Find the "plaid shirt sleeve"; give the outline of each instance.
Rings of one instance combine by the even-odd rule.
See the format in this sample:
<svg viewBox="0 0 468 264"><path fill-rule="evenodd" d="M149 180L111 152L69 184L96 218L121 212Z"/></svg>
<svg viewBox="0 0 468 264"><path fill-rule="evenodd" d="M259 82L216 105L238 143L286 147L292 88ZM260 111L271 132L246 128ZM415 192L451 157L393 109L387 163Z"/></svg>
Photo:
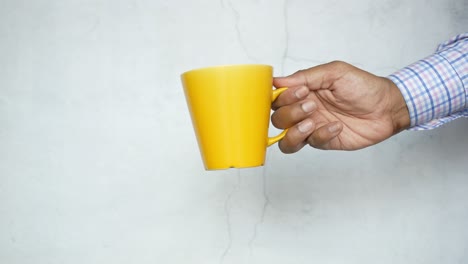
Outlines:
<svg viewBox="0 0 468 264"><path fill-rule="evenodd" d="M468 32L457 36L440 45L434 54L426 58L412 64L387 77L394 82L400 90L406 102L410 116L411 123L410 130L421 130L432 129L451 121L460 117L468 117Z"/></svg>

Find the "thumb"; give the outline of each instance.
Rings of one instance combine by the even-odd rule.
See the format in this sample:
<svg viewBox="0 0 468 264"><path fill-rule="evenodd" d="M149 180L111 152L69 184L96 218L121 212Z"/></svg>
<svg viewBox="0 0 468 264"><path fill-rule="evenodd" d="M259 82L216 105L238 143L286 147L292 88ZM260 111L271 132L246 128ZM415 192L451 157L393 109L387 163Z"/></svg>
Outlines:
<svg viewBox="0 0 468 264"><path fill-rule="evenodd" d="M290 88L298 86L303 86L305 85L303 73L304 70L300 70L295 73L288 76L281 77L277 77L273 78L273 84L276 88L285 87L290 87Z"/></svg>
<svg viewBox="0 0 468 264"><path fill-rule="evenodd" d="M278 77L274 78L273 83L274 87L286 87L305 86L312 90L324 89L328 89L332 86L333 82L343 76L345 72L349 71L352 66L346 63L338 61L332 62L320 65L303 70L298 71L291 75L284 77Z"/></svg>

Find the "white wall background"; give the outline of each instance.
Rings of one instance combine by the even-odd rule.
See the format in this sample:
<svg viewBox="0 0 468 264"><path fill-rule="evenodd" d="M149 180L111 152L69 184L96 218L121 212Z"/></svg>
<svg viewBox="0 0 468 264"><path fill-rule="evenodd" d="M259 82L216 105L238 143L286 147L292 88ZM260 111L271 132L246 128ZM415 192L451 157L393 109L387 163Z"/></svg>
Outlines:
<svg viewBox="0 0 468 264"><path fill-rule="evenodd" d="M283 155L276 146L269 149L267 165L261 168L207 172L203 169L178 75L191 68L220 64L245 63L266 63L274 66L276 76L337 59L347 61L374 73L384 76L433 52L438 44L468 28L468 4L466 0L358 0L354 1L338 0L199 0L195 1L121 0L0 0L0 263L10 264L101 263L369 263L468 263L468 120L458 120L440 129L424 132L405 132L379 145L355 152L328 152L307 148L294 155Z"/></svg>

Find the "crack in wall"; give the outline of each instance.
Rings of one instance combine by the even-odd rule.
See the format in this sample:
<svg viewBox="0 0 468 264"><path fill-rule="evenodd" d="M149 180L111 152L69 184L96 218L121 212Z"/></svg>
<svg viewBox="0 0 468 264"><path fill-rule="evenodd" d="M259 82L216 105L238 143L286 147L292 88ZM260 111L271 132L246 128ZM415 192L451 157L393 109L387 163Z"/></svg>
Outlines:
<svg viewBox="0 0 468 264"><path fill-rule="evenodd" d="M253 254L253 246L258 236L258 230L259 226L263 224L264 222L267 209L271 202L267 191L267 181L266 177L267 173L266 166L262 167L262 190L264 201L261 214L259 221L255 223L253 233L251 238L249 241L248 245L250 256L251 258ZM283 5L284 32L285 44L281 60L281 74L284 75L285 73L285 67L286 61L288 57L289 51L289 38L288 15L288 0L284 0ZM267 164L268 156L267 152L267 159L264 164Z"/></svg>
<svg viewBox="0 0 468 264"><path fill-rule="evenodd" d="M225 201L224 205L224 209L226 218L226 222L228 237L228 243L220 258L220 259L219 263L222 264L224 261L232 246L232 234L231 215L231 211L230 204L232 196L239 190L240 186L240 169L237 169L237 182L236 184L228 195Z"/></svg>
<svg viewBox="0 0 468 264"><path fill-rule="evenodd" d="M247 46L244 42L242 36L240 26L240 13L234 6L232 2L233 1L227 0L227 5L234 15L235 19L235 28L237 36L238 41L245 54L250 60L255 61L257 60L248 50ZM224 0L221 0L223 8L225 5Z"/></svg>
<svg viewBox="0 0 468 264"><path fill-rule="evenodd" d="M266 171L266 166L264 166L262 170L262 189L264 201L261 214L260 219L259 221L255 223L253 233L251 238L249 241L248 246L251 257L253 254L253 245L256 239L257 239L258 229L259 226L264 223L267 208L270 204L270 199L267 192Z"/></svg>

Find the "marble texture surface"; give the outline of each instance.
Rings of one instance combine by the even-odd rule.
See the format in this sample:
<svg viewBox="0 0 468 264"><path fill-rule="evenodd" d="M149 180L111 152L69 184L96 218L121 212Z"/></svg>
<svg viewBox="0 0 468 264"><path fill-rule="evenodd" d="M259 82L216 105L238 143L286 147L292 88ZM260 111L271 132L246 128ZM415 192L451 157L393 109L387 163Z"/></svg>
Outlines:
<svg viewBox="0 0 468 264"><path fill-rule="evenodd" d="M294 155L284 155L274 146L268 150L267 166L253 169L206 172L202 166L178 75L188 69L216 64L265 63L275 66L275 75L282 75L332 60L344 60L379 75L386 75L433 52L439 43L466 29L468 24L467 0L387 0L383 1L359 0L201 0L197 1L101 0L0 0L0 263L26 264L87 263L374 263L468 263L468 157L468 120L459 120L433 131L402 133L379 145L355 152L328 152L307 148Z"/></svg>

